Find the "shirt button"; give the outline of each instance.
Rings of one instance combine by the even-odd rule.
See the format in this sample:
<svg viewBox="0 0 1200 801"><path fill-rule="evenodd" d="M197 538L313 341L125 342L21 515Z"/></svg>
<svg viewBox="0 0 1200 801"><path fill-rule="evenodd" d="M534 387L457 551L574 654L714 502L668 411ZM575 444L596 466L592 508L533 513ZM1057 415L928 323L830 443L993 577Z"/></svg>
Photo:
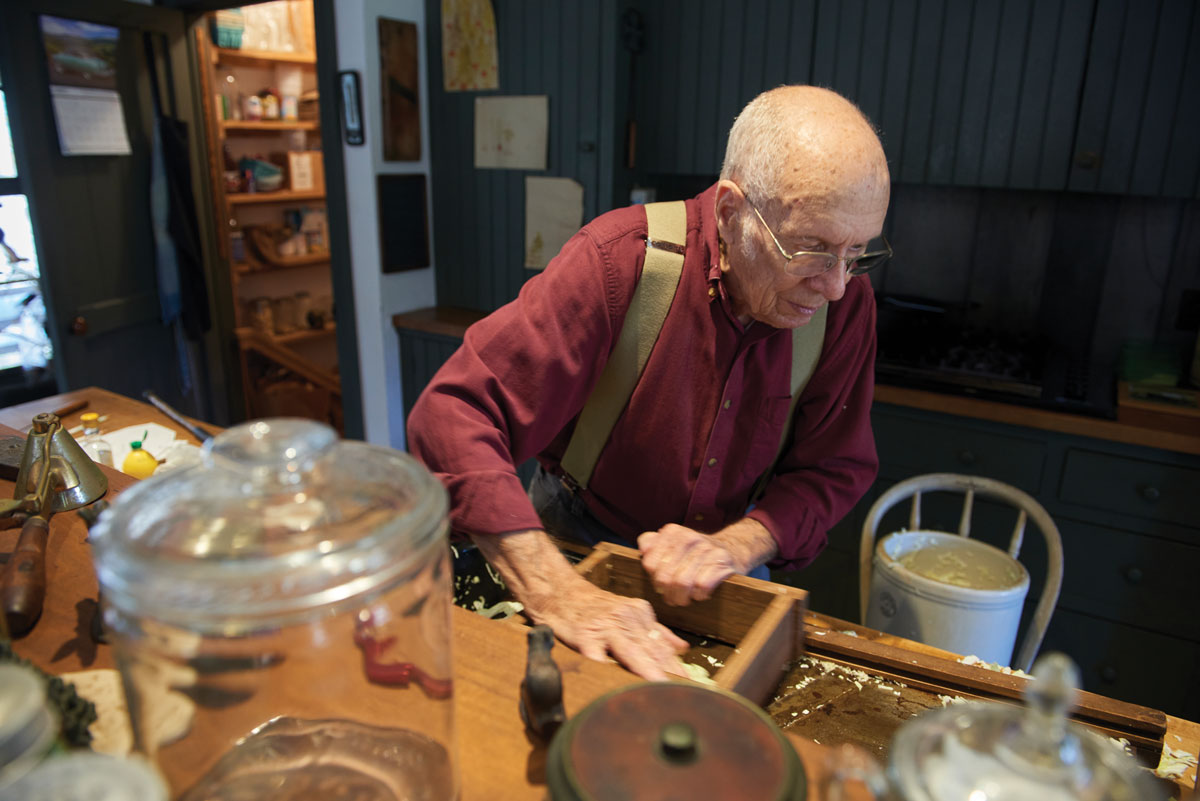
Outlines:
<svg viewBox="0 0 1200 801"><path fill-rule="evenodd" d="M724 401L723 408L727 410L728 409L730 408L731 404L731 400L728 399Z"/></svg>
<svg viewBox="0 0 1200 801"><path fill-rule="evenodd" d="M702 513L697 513L694 517L695 521L699 522L703 521L704 517Z"/></svg>
<svg viewBox="0 0 1200 801"><path fill-rule="evenodd" d="M717 291L715 287L710 286L708 289L708 296L712 299L717 297Z"/></svg>
<svg viewBox="0 0 1200 801"><path fill-rule="evenodd" d="M712 467L716 465L717 463L717 459L715 458L710 458L708 461L708 466Z"/></svg>

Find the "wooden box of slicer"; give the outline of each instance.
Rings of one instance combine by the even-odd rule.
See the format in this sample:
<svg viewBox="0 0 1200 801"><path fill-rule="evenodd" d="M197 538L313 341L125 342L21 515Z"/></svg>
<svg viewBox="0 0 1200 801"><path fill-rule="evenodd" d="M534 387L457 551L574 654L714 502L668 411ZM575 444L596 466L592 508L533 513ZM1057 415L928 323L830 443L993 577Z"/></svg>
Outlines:
<svg viewBox="0 0 1200 801"><path fill-rule="evenodd" d="M713 678L717 685L761 704L775 691L788 664L802 655L805 635L804 622L808 593L799 589L741 576L730 577L719 586L711 598L680 607L666 604L643 569L639 551L610 543L601 543L575 568L599 588L624 596L641 598L650 602L659 621L671 628L730 644L735 648Z"/></svg>

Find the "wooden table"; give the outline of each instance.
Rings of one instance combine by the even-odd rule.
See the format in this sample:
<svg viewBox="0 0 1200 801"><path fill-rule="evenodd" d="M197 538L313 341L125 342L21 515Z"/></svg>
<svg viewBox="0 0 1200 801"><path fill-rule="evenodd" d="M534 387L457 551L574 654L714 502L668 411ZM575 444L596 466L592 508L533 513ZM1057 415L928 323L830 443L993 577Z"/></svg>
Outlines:
<svg viewBox="0 0 1200 801"><path fill-rule="evenodd" d="M453 611L455 708L464 801L540 801L547 795L541 777L545 749L530 744L518 715L518 693L526 656L525 628L513 622L491 621L458 608ZM97 584L82 518L72 512L56 514L52 519L47 562L47 593L42 618L31 633L14 643L16 652L50 673L116 667L109 647L95 644L89 634L92 615L96 612ZM11 435L26 427L34 414L59 409L74 401L87 400L89 410L109 415L106 430L151 421L174 429L178 435L194 443L192 436L149 405L99 389L88 388L0 410L0 434ZM616 665L593 662L559 645L553 655L564 675L564 702L568 716L575 715L599 694L640 681ZM1194 754L1200 751L1200 725L1169 717L1167 742ZM791 737L811 775L820 776L825 750L810 741ZM944 656L946 652L876 632L868 636L889 645ZM107 467L110 501L135 480ZM0 555L11 553L17 531L0 531ZM840 628L843 622L810 615L810 626ZM63 416L64 427L76 425L82 409ZM12 484L0 481L0 492L11 495ZM1183 783L1188 787L1195 786L1192 774Z"/></svg>

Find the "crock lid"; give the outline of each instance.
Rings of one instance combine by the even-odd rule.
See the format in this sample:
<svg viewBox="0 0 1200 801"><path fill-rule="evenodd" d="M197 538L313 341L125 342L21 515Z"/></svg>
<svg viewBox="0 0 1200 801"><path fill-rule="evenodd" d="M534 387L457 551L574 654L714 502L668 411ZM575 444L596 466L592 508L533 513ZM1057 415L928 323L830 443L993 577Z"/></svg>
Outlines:
<svg viewBox="0 0 1200 801"><path fill-rule="evenodd" d="M423 566L430 548L441 545L448 499L440 483L412 457L394 450L338 439L332 428L309 420L271 419L235 426L204 444L200 463L151 477L125 490L101 516L90 533L99 580L107 603L128 614L143 615L198 631L231 631L278 624L370 596Z"/></svg>
<svg viewBox="0 0 1200 801"><path fill-rule="evenodd" d="M725 691L685 683L661 682L632 685L598 698L565 725L556 735L548 752L546 773L552 801L655 801L666 798L702 798L708 801L804 801L807 792L806 775L795 751L765 713L741 697Z"/></svg>

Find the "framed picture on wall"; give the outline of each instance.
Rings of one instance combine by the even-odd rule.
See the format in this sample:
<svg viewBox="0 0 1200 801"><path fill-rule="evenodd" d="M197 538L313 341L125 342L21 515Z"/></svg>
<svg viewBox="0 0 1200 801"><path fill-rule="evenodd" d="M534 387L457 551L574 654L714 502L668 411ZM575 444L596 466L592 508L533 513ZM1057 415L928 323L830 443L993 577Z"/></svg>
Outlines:
<svg viewBox="0 0 1200 801"><path fill-rule="evenodd" d="M382 158L386 161L415 161L421 158L417 25L411 22L379 17L378 24L380 63Z"/></svg>
<svg viewBox="0 0 1200 801"><path fill-rule="evenodd" d="M380 233L381 269L383 273L393 273L428 267L430 263L426 195L426 178L424 174L379 174L377 178L378 222Z"/></svg>

